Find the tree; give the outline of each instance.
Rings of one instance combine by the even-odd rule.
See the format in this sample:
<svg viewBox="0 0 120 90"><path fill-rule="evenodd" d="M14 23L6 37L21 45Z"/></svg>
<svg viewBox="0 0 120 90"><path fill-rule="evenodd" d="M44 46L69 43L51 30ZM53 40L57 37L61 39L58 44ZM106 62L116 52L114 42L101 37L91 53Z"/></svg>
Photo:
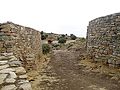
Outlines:
<svg viewBox="0 0 120 90"><path fill-rule="evenodd" d="M50 52L50 46L47 44L43 44L42 47L43 54L46 54Z"/></svg>
<svg viewBox="0 0 120 90"><path fill-rule="evenodd" d="M45 33L43 31L39 32L41 33L41 35Z"/></svg>
<svg viewBox="0 0 120 90"><path fill-rule="evenodd" d="M64 33L63 35L62 33L61 37L65 37Z"/></svg>
<svg viewBox="0 0 120 90"><path fill-rule="evenodd" d="M41 40L45 40L48 36L48 34L43 32L42 30L41 33Z"/></svg>
<svg viewBox="0 0 120 90"><path fill-rule="evenodd" d="M71 40L75 40L77 38L74 34L70 34L70 36Z"/></svg>

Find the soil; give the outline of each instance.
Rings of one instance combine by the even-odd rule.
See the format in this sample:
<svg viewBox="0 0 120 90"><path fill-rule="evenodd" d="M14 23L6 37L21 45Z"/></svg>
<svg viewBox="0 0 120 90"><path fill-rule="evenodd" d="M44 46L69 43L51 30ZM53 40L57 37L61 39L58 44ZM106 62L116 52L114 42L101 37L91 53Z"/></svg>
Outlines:
<svg viewBox="0 0 120 90"><path fill-rule="evenodd" d="M118 78L116 78L110 79L113 77L107 74L103 73L96 71L98 69L88 68L87 64L84 64L84 61L81 62L80 58L79 60L79 54L77 52L73 52L65 50L57 50L52 52L51 58L46 58L43 64L42 63L42 68L39 73L39 74L34 81L31 81L31 82L33 85L33 90L120 90L120 82Z"/></svg>

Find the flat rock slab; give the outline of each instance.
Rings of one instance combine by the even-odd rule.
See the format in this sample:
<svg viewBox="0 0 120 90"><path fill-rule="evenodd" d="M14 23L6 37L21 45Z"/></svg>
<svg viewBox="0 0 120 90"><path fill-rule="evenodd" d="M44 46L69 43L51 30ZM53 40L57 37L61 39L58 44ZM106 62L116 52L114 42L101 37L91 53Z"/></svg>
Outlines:
<svg viewBox="0 0 120 90"><path fill-rule="evenodd" d="M32 90L31 85L30 83L24 83L26 84L22 84L19 88L21 90Z"/></svg>
<svg viewBox="0 0 120 90"><path fill-rule="evenodd" d="M12 85L8 85L3 87L1 90L17 90L17 88L14 84Z"/></svg>
<svg viewBox="0 0 120 90"><path fill-rule="evenodd" d="M8 68L9 67L8 63L7 65L4 65L0 66L0 70L3 69Z"/></svg>
<svg viewBox="0 0 120 90"><path fill-rule="evenodd" d="M8 74L0 74L0 84L3 84L5 79L6 79L6 78Z"/></svg>

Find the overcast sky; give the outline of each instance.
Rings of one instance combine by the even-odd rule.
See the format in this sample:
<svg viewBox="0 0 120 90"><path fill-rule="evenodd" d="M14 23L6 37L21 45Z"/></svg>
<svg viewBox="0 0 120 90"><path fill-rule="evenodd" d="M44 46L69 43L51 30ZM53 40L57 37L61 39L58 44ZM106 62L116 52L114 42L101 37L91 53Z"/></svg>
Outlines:
<svg viewBox="0 0 120 90"><path fill-rule="evenodd" d="M30 27L36 29L40 31L50 32L57 33L71 34L72 33L80 37L84 37L86 36L87 26L89 21L98 17L114 13L116 13L120 12L120 0L0 0L0 23L8 21L12 21L14 23Z"/></svg>

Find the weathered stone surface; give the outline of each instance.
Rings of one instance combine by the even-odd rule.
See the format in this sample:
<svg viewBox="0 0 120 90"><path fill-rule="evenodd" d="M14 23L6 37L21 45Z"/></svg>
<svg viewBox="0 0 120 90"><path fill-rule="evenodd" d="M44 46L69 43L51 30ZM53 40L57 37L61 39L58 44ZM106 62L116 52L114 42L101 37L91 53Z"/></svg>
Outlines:
<svg viewBox="0 0 120 90"><path fill-rule="evenodd" d="M26 72L26 71L23 67L19 67L15 69L16 73L17 74L22 75L20 74L25 74Z"/></svg>
<svg viewBox="0 0 120 90"><path fill-rule="evenodd" d="M3 69L8 68L9 67L8 63L7 65L4 65L0 66L0 70Z"/></svg>
<svg viewBox="0 0 120 90"><path fill-rule="evenodd" d="M116 65L120 65L120 60L117 60L116 63Z"/></svg>
<svg viewBox="0 0 120 90"><path fill-rule="evenodd" d="M7 73L15 71L16 70L11 68L8 68L0 70L0 73Z"/></svg>
<svg viewBox="0 0 120 90"><path fill-rule="evenodd" d="M16 80L13 78L8 78L4 81L7 83L15 83Z"/></svg>
<svg viewBox="0 0 120 90"><path fill-rule="evenodd" d="M9 62L9 64L12 68L13 67L21 66L21 62L19 61L13 61Z"/></svg>
<svg viewBox="0 0 120 90"><path fill-rule="evenodd" d="M3 65L8 63L8 61L0 61L0 65Z"/></svg>
<svg viewBox="0 0 120 90"><path fill-rule="evenodd" d="M11 59L8 61L14 61L17 60L15 61L19 60L14 56L10 56L9 58Z"/></svg>
<svg viewBox="0 0 120 90"><path fill-rule="evenodd" d="M9 58L5 56L0 56L0 60L8 60Z"/></svg>
<svg viewBox="0 0 120 90"><path fill-rule="evenodd" d="M12 85L8 85L3 87L1 90L16 90L17 88L14 84Z"/></svg>
<svg viewBox="0 0 120 90"><path fill-rule="evenodd" d="M17 78L17 74L16 76L15 72L9 72L9 78Z"/></svg>
<svg viewBox="0 0 120 90"><path fill-rule="evenodd" d="M26 73L25 75L20 75L19 78L24 79L28 78L27 77Z"/></svg>
<svg viewBox="0 0 120 90"><path fill-rule="evenodd" d="M10 60L10 61L14 61L16 60L17 62L17 58L21 60L23 65L26 69L27 70L37 69L37 63L38 63L40 58L42 54L41 40L41 36L40 32L28 27L26 27L12 23L13 22L9 22L1 24L0 23L0 27L2 32L0 32L0 34L4 33L4 36L1 37L1 41L0 42L4 44L2 45L6 47L5 48L3 47L0 51L0 53L4 53L1 55L5 56L9 56ZM32 58L32 60L30 61L27 59L31 59ZM16 55L16 59L15 57ZM30 56L31 58L29 58Z"/></svg>
<svg viewBox="0 0 120 90"><path fill-rule="evenodd" d="M12 53L1 53L1 55L6 56L12 56L14 54Z"/></svg>
<svg viewBox="0 0 120 90"><path fill-rule="evenodd" d="M41 41L41 36L40 32L28 27L21 26L10 22L8 22L6 23L0 24L0 59L0 75L6 75L8 76L6 77L4 76L2 80L1 76L0 77L1 82L2 90L16 90L17 87L18 89L20 85L21 90L30 90L32 89L30 84L28 80L27 81L26 69L27 71L32 70L36 70L36 72L38 68L38 64L42 54ZM14 82L15 84L15 85L13 84ZM4 84L3 82L4 80ZM12 85L9 85L10 84ZM13 89L14 88L16 89Z"/></svg>
<svg viewBox="0 0 120 90"><path fill-rule="evenodd" d="M120 26L119 19L120 21L119 15L120 17L120 13L117 13L109 15L103 17L97 18L89 22L89 25L87 31L87 51L88 55L94 59L94 60L104 62L108 62L109 65L113 64L113 66L120 66L120 55L119 57L120 53Z"/></svg>
<svg viewBox="0 0 120 90"><path fill-rule="evenodd" d="M6 78L8 74L0 74L0 84L3 84L5 79Z"/></svg>
<svg viewBox="0 0 120 90"><path fill-rule="evenodd" d="M20 85L19 90L32 90L31 85L30 83L27 83Z"/></svg>
<svg viewBox="0 0 120 90"><path fill-rule="evenodd" d="M29 83L29 81L27 80L18 80L18 85L24 84L25 83Z"/></svg>

